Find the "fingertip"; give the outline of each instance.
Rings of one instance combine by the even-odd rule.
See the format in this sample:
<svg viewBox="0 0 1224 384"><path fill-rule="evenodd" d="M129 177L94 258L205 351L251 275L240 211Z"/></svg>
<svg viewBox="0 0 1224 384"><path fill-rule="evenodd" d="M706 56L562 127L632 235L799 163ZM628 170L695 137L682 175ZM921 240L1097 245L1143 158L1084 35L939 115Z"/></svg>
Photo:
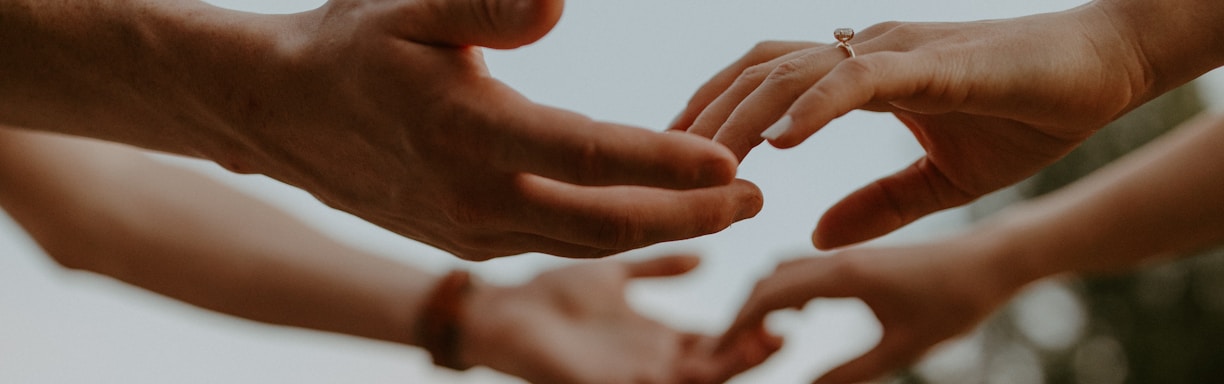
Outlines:
<svg viewBox="0 0 1224 384"><path fill-rule="evenodd" d="M699 266L701 259L695 255L683 254L678 255L671 255L644 261L634 262L626 264L631 277L663 277L680 275L691 271Z"/></svg>
<svg viewBox="0 0 1224 384"><path fill-rule="evenodd" d="M735 180L738 172L738 159L732 151L724 146L720 145L716 145L716 155L705 161L703 165L703 170L698 177L699 183L709 186L717 186L729 184Z"/></svg>
<svg viewBox="0 0 1224 384"><path fill-rule="evenodd" d="M825 226L818 225L816 229L812 232L811 239L812 244L817 250L824 251L831 251L843 245L838 242L829 236L827 231L822 230Z"/></svg>
<svg viewBox="0 0 1224 384"><path fill-rule="evenodd" d="M793 113L788 113L764 131L759 135L773 146L780 149L788 149L797 146L813 134L815 130L808 131L807 127L813 125L806 122L806 120L796 117ZM823 124L819 124L818 126L823 126Z"/></svg>
<svg viewBox="0 0 1224 384"><path fill-rule="evenodd" d="M667 140L671 141L670 148L660 148L675 153L688 153L687 162L683 159L677 165L674 172L678 172L685 186L692 188L702 188L726 185L736 180L739 163L738 158L732 150L723 145L701 136L682 131L669 130L663 132Z"/></svg>
<svg viewBox="0 0 1224 384"><path fill-rule="evenodd" d="M506 23L501 39L491 41L484 46L496 49L512 49L534 43L549 33L559 21L564 9L564 0L505 0L496 3L484 2L488 4L499 4L489 6L503 9L490 11L495 14L505 14L510 16L499 18Z"/></svg>
<svg viewBox="0 0 1224 384"><path fill-rule="evenodd" d="M793 118L790 114L786 114L781 118L761 133L761 137L768 140L772 143L778 140L785 135L790 132L793 127Z"/></svg>
<svg viewBox="0 0 1224 384"><path fill-rule="evenodd" d="M743 180L737 180L736 183L743 186L744 190L740 198L740 206L735 216L734 222L745 220L754 217L763 210L764 200L763 194L759 187L753 183Z"/></svg>
<svg viewBox="0 0 1224 384"><path fill-rule="evenodd" d="M896 210L886 206L887 202L877 200L863 191L874 186L868 186L864 190L857 191L832 207L824 213L818 222L812 237L813 245L822 250L830 250L866 241L888 233L904 225L905 221L896 214Z"/></svg>
<svg viewBox="0 0 1224 384"><path fill-rule="evenodd" d="M758 326L759 335L769 349L773 351L779 350L783 347L784 339L780 336L774 334L768 330L764 323L763 323Z"/></svg>
<svg viewBox="0 0 1224 384"><path fill-rule="evenodd" d="M693 270L700 266L702 260L699 256L691 254L672 255L677 269L686 272Z"/></svg>

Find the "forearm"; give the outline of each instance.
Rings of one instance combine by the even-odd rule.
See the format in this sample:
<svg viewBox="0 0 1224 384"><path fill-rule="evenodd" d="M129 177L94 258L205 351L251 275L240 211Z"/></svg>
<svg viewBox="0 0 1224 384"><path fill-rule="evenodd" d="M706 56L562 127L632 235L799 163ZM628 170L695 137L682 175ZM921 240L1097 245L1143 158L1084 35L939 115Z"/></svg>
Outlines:
<svg viewBox="0 0 1224 384"><path fill-rule="evenodd" d="M1108 15L1112 28L1123 35L1125 39L1132 43L1145 67L1143 77L1147 87L1137 98L1137 102L1145 102L1190 81L1207 72L1224 64L1224 8L1224 4L1214 0L1098 0L1090 5Z"/></svg>
<svg viewBox="0 0 1224 384"><path fill-rule="evenodd" d="M1092 273L1129 269L1155 258L1169 256L1224 241L1224 119L1219 116L1203 116L1102 170L1064 189L1030 203L1020 205L1003 212L973 235L993 236L1004 251L995 253L999 263L1012 266L1011 271L1023 274L1030 280L1063 272Z"/></svg>
<svg viewBox="0 0 1224 384"><path fill-rule="evenodd" d="M233 119L252 102L243 87L255 85L258 76L269 76L269 66L262 62L273 58L289 18L248 14L220 9L196 0L98 0L92 1L0 0L0 124L78 135L131 144L151 149L222 160L242 146L231 130L241 123Z"/></svg>
<svg viewBox="0 0 1224 384"><path fill-rule="evenodd" d="M65 265L103 274L200 307L259 321L412 344L417 312L435 279L422 271L341 245L267 205L200 176L164 165L114 146L0 129L0 203L52 256Z"/></svg>

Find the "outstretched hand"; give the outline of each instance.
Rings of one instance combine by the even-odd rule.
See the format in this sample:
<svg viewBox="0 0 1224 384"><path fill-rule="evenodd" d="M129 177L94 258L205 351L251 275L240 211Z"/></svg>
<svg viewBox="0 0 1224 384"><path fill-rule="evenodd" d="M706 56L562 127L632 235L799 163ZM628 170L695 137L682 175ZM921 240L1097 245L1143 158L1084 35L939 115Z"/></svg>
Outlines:
<svg viewBox="0 0 1224 384"><path fill-rule="evenodd" d="M734 222L755 215L761 204L760 192L749 182L735 180L737 161L725 147L700 138L595 121L576 113L535 104L488 74L479 47L510 48L533 42L549 31L561 14L562 0L391 0L333 0L316 11L290 16L275 69L255 70L264 80L234 86L236 127L251 128L234 132L242 146L218 162L236 171L262 173L307 190L323 202L398 233L475 261L534 251L569 257L599 257L659 242L688 238L719 231Z"/></svg>
<svg viewBox="0 0 1224 384"><path fill-rule="evenodd" d="M785 309L801 309L811 300L819 298L858 298L871 308L883 328L883 337L873 349L825 374L817 383L858 383L873 379L910 365L936 344L966 332L1008 299L1019 287L1021 281L1000 278L983 259L963 256L976 256L982 251L979 245L970 241L933 243L904 248L852 249L831 256L793 260L779 265L776 271L758 282L732 325L724 335L721 344L728 346L761 326L769 312Z"/></svg>
<svg viewBox="0 0 1224 384"><path fill-rule="evenodd" d="M625 300L625 287L635 278L680 276L697 266L696 257L673 256L638 262L602 262L583 264L544 273L523 286L475 290L470 302L468 322L461 351L466 362L484 365L540 384L629 383L657 384L674 383L721 383L736 374L761 363L780 347L780 340L764 331L763 327L747 329L728 343L722 352L714 353L716 337L678 331L636 313Z"/></svg>
<svg viewBox="0 0 1224 384"><path fill-rule="evenodd" d="M812 237L818 249L837 248L883 235L933 212L962 205L990 192L1023 180L1060 158L1107 123L1153 96L1141 53L1096 5L1090 5L1068 11L1007 20L960 23L883 23L862 31L850 42L858 56L850 59L844 49L824 44L784 42L763 43L701 87L671 129L691 132L727 145L741 159L767 135L777 148L794 147L836 118L857 109L892 113L910 129L927 154L900 172L878 180L844 198L825 214Z"/></svg>

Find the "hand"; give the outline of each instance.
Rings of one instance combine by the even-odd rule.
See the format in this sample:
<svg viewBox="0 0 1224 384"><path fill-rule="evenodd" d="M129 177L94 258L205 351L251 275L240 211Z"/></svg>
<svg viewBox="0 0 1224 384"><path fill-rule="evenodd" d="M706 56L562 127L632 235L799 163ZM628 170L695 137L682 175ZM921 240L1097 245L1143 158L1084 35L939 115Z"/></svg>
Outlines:
<svg viewBox="0 0 1224 384"><path fill-rule="evenodd" d="M845 50L826 44L764 43L701 87L672 129L685 130L726 144L741 158L762 141L761 134L775 122L790 129L770 142L783 149L797 145L834 119L856 109L891 112L910 129L927 154L903 171L876 181L841 200L823 216L812 238L818 248L829 249L876 238L935 211L962 205L988 193L1022 180L1058 159L1114 118L1153 97L1150 74L1145 73L1145 61L1125 30L1116 27L1096 3L1069 11L1007 20L963 23L884 23L860 32L851 42L858 58L848 58Z"/></svg>
<svg viewBox="0 0 1224 384"><path fill-rule="evenodd" d="M724 147L704 139L594 121L581 115L532 103L488 74L479 47L510 48L533 42L548 32L561 14L562 0L512 1L450 0L333 0L317 11L288 16L275 68L247 70L260 75L247 84L233 84L231 111L219 115L243 117L234 124L237 148L217 160L234 171L263 173L313 193L321 201L393 231L475 261L534 251L569 257L599 257L659 242L688 238L719 231L735 221L753 216L761 207L761 193L749 182L734 180L736 160Z"/></svg>
<svg viewBox="0 0 1224 384"><path fill-rule="evenodd" d="M773 274L759 281L734 322L723 337L721 344L728 345L759 328L770 311L801 307L814 298L859 298L871 308L883 328L883 335L878 345L865 354L832 370L820 379L817 383L856 383L874 379L911 364L934 345L967 331L1008 299L1023 283L1004 268L998 268L981 255L989 253L983 242L970 239L927 244L902 248L852 249L831 256L795 260L781 264Z"/></svg>
<svg viewBox="0 0 1224 384"><path fill-rule="evenodd" d="M646 261L626 263L606 262L583 264L544 273L524 286L475 290L471 298L461 352L466 361L490 367L540 384L555 383L575 384L596 383L721 383L735 374L759 364L780 347L780 340L764 331L763 327L745 331L720 353L713 354L716 338L677 331L635 313L624 299L625 286L634 278L677 276L697 266L697 258L673 256Z"/></svg>

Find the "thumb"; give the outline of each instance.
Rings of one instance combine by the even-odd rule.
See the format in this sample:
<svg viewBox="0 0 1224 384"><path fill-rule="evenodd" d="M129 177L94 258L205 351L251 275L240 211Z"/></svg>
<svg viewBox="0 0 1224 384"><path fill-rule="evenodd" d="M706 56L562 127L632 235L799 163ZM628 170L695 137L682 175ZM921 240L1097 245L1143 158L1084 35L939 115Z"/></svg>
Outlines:
<svg viewBox="0 0 1224 384"><path fill-rule="evenodd" d="M867 186L854 192L826 211L813 234L812 241L818 249L832 249L872 239L889 233L931 213L965 204L976 198L956 187L928 158L924 157L905 169L891 176L878 180Z"/></svg>
<svg viewBox="0 0 1224 384"><path fill-rule="evenodd" d="M548 33L558 21L562 13L565 0L415 0L401 13L396 13L408 18L395 21L401 25L406 24L405 38L423 43L453 46L479 46L500 49L510 49L533 43Z"/></svg>

